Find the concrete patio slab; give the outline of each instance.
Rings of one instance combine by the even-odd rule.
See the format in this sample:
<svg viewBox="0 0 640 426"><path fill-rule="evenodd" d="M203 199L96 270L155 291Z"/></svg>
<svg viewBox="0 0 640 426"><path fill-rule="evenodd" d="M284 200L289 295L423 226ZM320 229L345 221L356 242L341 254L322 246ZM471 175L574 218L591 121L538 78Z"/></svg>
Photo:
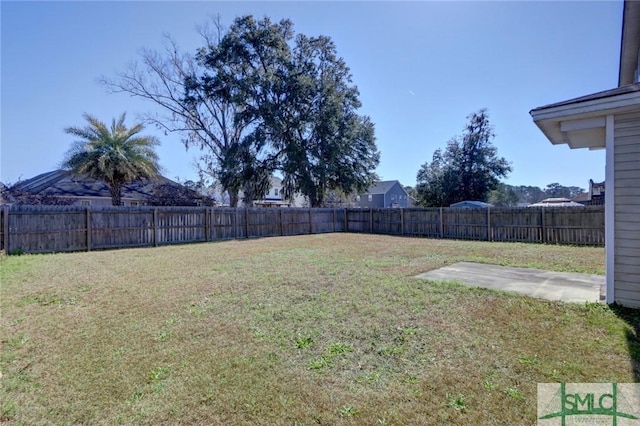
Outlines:
<svg viewBox="0 0 640 426"><path fill-rule="evenodd" d="M418 275L417 278L433 280L454 280L470 286L515 292L538 298L558 301L582 303L587 302L601 302L604 298L605 277L600 275L557 272L525 268L517 268L467 262L461 262L455 264Z"/></svg>

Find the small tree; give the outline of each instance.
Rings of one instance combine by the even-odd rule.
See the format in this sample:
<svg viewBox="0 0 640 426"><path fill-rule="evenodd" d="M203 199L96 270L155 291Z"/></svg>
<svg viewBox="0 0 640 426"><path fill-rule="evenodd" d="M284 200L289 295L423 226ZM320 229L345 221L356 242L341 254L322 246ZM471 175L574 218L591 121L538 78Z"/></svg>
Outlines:
<svg viewBox="0 0 640 426"><path fill-rule="evenodd" d="M188 187L171 183L163 183L154 187L148 201L149 205L156 206L212 206L216 203L209 197L203 196L195 190Z"/></svg>
<svg viewBox="0 0 640 426"><path fill-rule="evenodd" d="M66 133L79 137L81 139L75 142L67 153L61 166L76 174L103 181L108 185L114 206L121 206L121 193L123 185L141 179L158 177L160 168L157 155L154 149L160 142L153 136L137 136L144 128L142 124L137 124L130 128L126 127L124 123L127 114L123 113L118 120L113 120L110 128L96 118L88 114L82 115L90 124L84 128L72 127L65 129Z"/></svg>
<svg viewBox="0 0 640 426"><path fill-rule="evenodd" d="M432 162L423 164L417 174L417 191L422 205L429 206L444 206L466 200L486 201L489 192L496 188L501 178L505 177L512 170L508 160L497 156L497 150L491 142L494 137L493 128L489 121L487 109L482 109L466 117L468 121L462 135L450 139L444 152L438 148L434 153Z"/></svg>

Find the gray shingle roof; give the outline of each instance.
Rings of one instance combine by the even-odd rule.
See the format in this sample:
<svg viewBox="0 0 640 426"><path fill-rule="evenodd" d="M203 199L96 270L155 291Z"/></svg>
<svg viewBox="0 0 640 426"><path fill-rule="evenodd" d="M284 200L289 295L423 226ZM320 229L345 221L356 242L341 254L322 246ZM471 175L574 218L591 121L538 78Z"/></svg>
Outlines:
<svg viewBox="0 0 640 426"><path fill-rule="evenodd" d="M367 194L386 194L396 183L400 184L400 182L396 180L391 180L393 181L382 181L378 182L368 189Z"/></svg>
<svg viewBox="0 0 640 426"><path fill-rule="evenodd" d="M36 195L43 195L63 197L101 197L112 198L108 187L104 182L81 176L76 176L65 170L55 170L55 171L44 173L27 180L16 183L16 189L21 190ZM154 188L161 184L181 185L171 180L161 176L158 180L144 180L125 185L122 191L122 198L141 199L146 199L151 195Z"/></svg>
<svg viewBox="0 0 640 426"><path fill-rule="evenodd" d="M632 93L640 91L640 83L637 83L624 86L587 95L568 100L563 101L539 107L535 108L531 112L567 105L575 104L610 97Z"/></svg>

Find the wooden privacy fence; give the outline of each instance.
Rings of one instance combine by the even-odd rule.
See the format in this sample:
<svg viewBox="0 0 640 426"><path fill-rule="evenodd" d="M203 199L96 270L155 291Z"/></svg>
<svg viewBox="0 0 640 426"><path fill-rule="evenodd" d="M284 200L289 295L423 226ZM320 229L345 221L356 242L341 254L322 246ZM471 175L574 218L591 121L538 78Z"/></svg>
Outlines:
<svg viewBox="0 0 640 426"><path fill-rule="evenodd" d="M604 245L604 207L573 208L467 209L433 208L419 209L336 209L274 208L151 207L126 208L111 207L96 209L74 206L5 206L0 211L0 249L8 253L40 253L150 246L235 239L337 232L354 232L444 238L565 244Z"/></svg>
<svg viewBox="0 0 640 426"><path fill-rule="evenodd" d="M345 231L345 213L343 209L254 208L164 207L143 207L133 208L111 207L97 209L75 206L12 206L2 208L0 218L0 248L9 254L18 252L31 253L41 253L151 246L221 240L334 232Z"/></svg>
<svg viewBox="0 0 640 426"><path fill-rule="evenodd" d="M605 240L605 221L604 206L580 208L567 207L561 208L500 208L478 209L428 208L389 209L346 209L346 231L380 234L402 235L475 240L546 243L604 246Z"/></svg>

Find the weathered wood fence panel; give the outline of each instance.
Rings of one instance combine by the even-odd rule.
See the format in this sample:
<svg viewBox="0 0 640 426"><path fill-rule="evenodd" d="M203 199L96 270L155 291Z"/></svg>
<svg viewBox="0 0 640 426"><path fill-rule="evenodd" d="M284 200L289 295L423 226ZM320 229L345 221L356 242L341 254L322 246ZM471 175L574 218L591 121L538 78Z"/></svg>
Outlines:
<svg viewBox="0 0 640 426"><path fill-rule="evenodd" d="M489 223L486 209L443 209L443 238L482 240L489 240Z"/></svg>
<svg viewBox="0 0 640 426"><path fill-rule="evenodd" d="M172 244L190 242L203 242L207 240L206 235L206 218L207 212L206 208L196 210L188 208L169 207L157 210L157 222L156 227L159 233L158 245Z"/></svg>
<svg viewBox="0 0 640 426"><path fill-rule="evenodd" d="M399 235L403 235L403 210L399 209L377 209L372 212L373 233L380 234Z"/></svg>
<svg viewBox="0 0 640 426"><path fill-rule="evenodd" d="M427 237L441 237L442 233L441 228L442 208L426 208L422 209L410 208L404 210L403 223L404 221L404 235Z"/></svg>
<svg viewBox="0 0 640 426"><path fill-rule="evenodd" d="M293 209L282 209L281 217L282 231L282 235L288 236L289 235L299 235L311 233L310 216L310 209L303 209L295 208Z"/></svg>
<svg viewBox="0 0 640 426"><path fill-rule="evenodd" d="M415 209L347 209L347 231L385 234L493 241L526 242L604 246L605 241L604 224L604 206L599 206L580 208L506 208L472 209L435 208Z"/></svg>
<svg viewBox="0 0 640 426"><path fill-rule="evenodd" d="M372 219L373 209L347 209L346 213L347 219L346 231L351 232L356 232L373 233L373 228Z"/></svg>
<svg viewBox="0 0 640 426"><path fill-rule="evenodd" d="M254 208L245 210L246 217L247 233L248 237L251 238L265 237L282 235L280 228L280 215L279 211L273 208Z"/></svg>
<svg viewBox="0 0 640 426"><path fill-rule="evenodd" d="M4 206L0 211L0 248L10 254L19 252L38 253L136 247L236 239L338 232L352 232L444 238L604 246L604 206L583 208L457 209L444 208L412 209L351 209L263 208L161 207L118 208L110 207L95 209L76 206Z"/></svg>
<svg viewBox="0 0 640 426"><path fill-rule="evenodd" d="M345 211L339 209L269 208L156 207L107 207L94 209L78 206L6 206L0 209L0 248L9 253L41 253L150 246L222 240L317 233L340 232L345 230Z"/></svg>
<svg viewBox="0 0 640 426"><path fill-rule="evenodd" d="M6 247L6 238L8 234L8 223L7 219L8 211L8 207L3 205L0 211L0 250L9 253Z"/></svg>
<svg viewBox="0 0 640 426"><path fill-rule="evenodd" d="M102 249L132 247L137 247L154 245L156 237L154 233L154 219L153 210L147 209L143 210L128 208L107 207L99 210L84 209L90 216L90 234L91 246L85 249Z"/></svg>
<svg viewBox="0 0 640 426"><path fill-rule="evenodd" d="M546 213L544 210L529 208L524 209L520 208L516 209L503 208L499 209L490 209L491 233L491 239L495 241L530 242L545 242L542 240L543 228L542 215Z"/></svg>
<svg viewBox="0 0 640 426"><path fill-rule="evenodd" d="M337 214L336 209L328 208L319 208L315 209L310 209L311 221L311 233L329 233L343 231L344 217L345 216Z"/></svg>
<svg viewBox="0 0 640 426"><path fill-rule="evenodd" d="M548 243L571 244L604 245L605 235L604 230L605 226L604 209L600 207L593 207L584 209L546 209L544 219L545 233L544 241Z"/></svg>
<svg viewBox="0 0 640 426"><path fill-rule="evenodd" d="M44 208L40 206L20 206L20 214L13 214L13 208L3 209L3 249L8 253L16 252L35 253L44 253L58 251L75 251L87 249L86 209L64 206L54 206L57 208Z"/></svg>

